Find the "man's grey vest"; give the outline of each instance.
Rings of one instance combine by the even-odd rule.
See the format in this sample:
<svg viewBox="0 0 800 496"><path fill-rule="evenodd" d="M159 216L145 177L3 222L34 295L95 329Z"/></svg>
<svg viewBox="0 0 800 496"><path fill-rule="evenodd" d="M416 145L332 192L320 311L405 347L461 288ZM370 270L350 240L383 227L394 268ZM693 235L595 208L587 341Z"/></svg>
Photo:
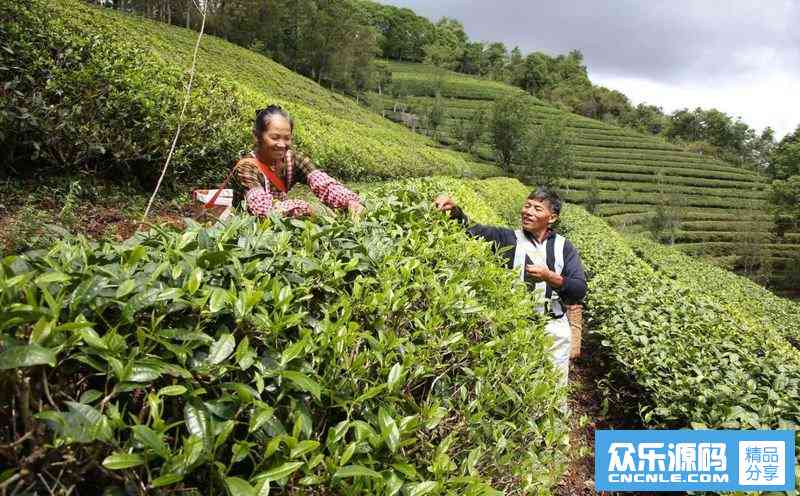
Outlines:
<svg viewBox="0 0 800 496"><path fill-rule="evenodd" d="M546 266L552 271L560 275L564 267L564 252L565 238L559 234L550 237L543 243L534 243L526 236L522 230L515 230L516 243L513 266L518 272L521 281L525 281L525 269L526 257L532 264ZM553 318L560 318L564 316L564 308L557 293L553 291L544 281L535 284L536 292L542 294L544 299L535 309L541 313L550 312Z"/></svg>

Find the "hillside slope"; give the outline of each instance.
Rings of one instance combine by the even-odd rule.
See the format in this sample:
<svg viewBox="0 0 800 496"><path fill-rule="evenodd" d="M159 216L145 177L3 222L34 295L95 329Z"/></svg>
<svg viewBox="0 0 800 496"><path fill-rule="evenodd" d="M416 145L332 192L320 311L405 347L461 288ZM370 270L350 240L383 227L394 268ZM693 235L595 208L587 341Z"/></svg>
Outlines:
<svg viewBox="0 0 800 496"><path fill-rule="evenodd" d="M423 64L390 62L393 83L403 96L370 95L381 103L386 115L391 116L404 107L408 113L422 113L433 105L437 90L444 98L447 116L440 130L442 142L454 146L458 144L457 129L460 120L478 118L489 119L495 98L511 95L530 108L534 122L538 124L554 119L564 119L575 158L573 177L562 182L563 192L570 202L584 203L590 195L590 188L596 187L597 205L595 211L623 232L644 230L659 201L670 201L680 219L680 227L675 234L675 242L689 253L706 255L722 265L733 267L755 248L767 251L773 270L778 273L789 260L791 253L800 250L800 233L787 233L784 239L773 239L771 218L766 208L766 179L757 173L733 166L716 159L702 156L665 141L554 108L514 87L457 73L444 73ZM477 152L482 160L494 162L489 133L485 131Z"/></svg>
<svg viewBox="0 0 800 496"><path fill-rule="evenodd" d="M163 164L182 104L197 33L72 0L14 0L3 5L5 49L1 65L18 68L9 90L0 95L0 106L11 109L12 120L0 122L12 130L0 134L10 159L35 155L57 168L99 164L101 171L110 161L125 163L131 169L159 170ZM296 120L296 143L321 165L341 178L392 178L434 174L481 176L497 174L496 168L470 162L466 156L445 149L430 140L386 120L257 53L206 34L200 46L194 90L173 164L175 170L195 174L215 170L218 178L243 149L251 143L250 129L254 111L274 102L290 110ZM33 115L12 112L24 107Z"/></svg>

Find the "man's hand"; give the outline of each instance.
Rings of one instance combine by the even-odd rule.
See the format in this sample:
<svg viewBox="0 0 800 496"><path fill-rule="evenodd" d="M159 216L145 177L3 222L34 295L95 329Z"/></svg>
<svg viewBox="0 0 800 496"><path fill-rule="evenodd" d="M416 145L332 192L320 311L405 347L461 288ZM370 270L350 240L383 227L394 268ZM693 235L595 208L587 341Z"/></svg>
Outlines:
<svg viewBox="0 0 800 496"><path fill-rule="evenodd" d="M551 278L551 271L546 266L530 264L527 264L525 269L527 274L538 281L542 281L549 282Z"/></svg>
<svg viewBox="0 0 800 496"><path fill-rule="evenodd" d="M527 264L525 269L526 273L537 281L542 281L546 282L551 286L557 288L562 287L565 281L562 275L548 269L548 267L541 265Z"/></svg>
<svg viewBox="0 0 800 496"><path fill-rule="evenodd" d="M437 209L446 213L450 214L452 209L456 207L454 200L450 197L446 195L440 195L435 198L434 203Z"/></svg>

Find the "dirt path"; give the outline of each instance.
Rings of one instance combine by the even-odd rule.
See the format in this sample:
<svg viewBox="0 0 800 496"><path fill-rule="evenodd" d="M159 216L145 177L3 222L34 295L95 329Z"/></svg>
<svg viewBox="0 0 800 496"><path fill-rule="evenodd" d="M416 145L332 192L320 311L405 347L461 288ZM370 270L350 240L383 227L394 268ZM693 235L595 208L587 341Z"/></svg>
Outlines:
<svg viewBox="0 0 800 496"><path fill-rule="evenodd" d="M567 471L561 481L554 489L556 496L585 496L597 494L594 488L595 475L594 468L594 453L595 431L599 429L643 429L642 423L634 411L626 410L623 405L612 402L604 405L604 394L600 384L605 380L608 369L606 362L607 358L595 351L600 349L599 343L584 342L583 355L570 365L570 383L573 389L569 402L572 413L572 429L570 435L570 448L571 459ZM683 493L662 493L635 493L640 496L648 494L663 496Z"/></svg>

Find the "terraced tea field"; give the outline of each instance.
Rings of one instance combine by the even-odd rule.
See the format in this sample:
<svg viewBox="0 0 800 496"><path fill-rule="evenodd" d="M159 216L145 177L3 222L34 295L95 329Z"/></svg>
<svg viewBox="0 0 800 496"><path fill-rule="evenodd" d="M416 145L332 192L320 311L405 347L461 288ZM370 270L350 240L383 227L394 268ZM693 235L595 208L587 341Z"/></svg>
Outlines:
<svg viewBox="0 0 800 496"><path fill-rule="evenodd" d="M557 109L517 88L456 73L444 73L420 64L390 62L394 83L405 96L398 98L386 95L370 95L378 100L389 117L404 109L409 113L420 113L433 105L437 88L441 89L447 116L439 130L439 141L448 145L458 145L457 130L461 120L478 118L488 121L494 100L500 96L513 95L530 108L533 121L538 124L554 119L564 119L575 159L572 178L563 181L562 187L565 197L571 202L586 203L591 188L596 188L597 212L618 230L630 232L644 231L657 203L668 201L681 220L674 242L687 253L706 256L727 267L735 266L754 243L767 251L777 283L790 260L790 256L800 251L800 233L787 233L783 239L775 239L770 215L766 209L766 178L755 172L736 167L716 159L703 156L662 140ZM476 151L480 160L494 162L494 156L486 130Z"/></svg>

